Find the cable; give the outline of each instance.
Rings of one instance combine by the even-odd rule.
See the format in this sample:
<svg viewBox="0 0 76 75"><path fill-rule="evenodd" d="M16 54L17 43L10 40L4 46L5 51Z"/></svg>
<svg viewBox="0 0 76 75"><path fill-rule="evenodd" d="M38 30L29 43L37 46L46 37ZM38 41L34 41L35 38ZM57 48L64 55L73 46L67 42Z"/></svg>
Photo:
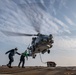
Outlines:
<svg viewBox="0 0 76 75"><path fill-rule="evenodd" d="M44 64L48 63L47 62L43 62L41 56L41 54L39 52L41 62Z"/></svg>

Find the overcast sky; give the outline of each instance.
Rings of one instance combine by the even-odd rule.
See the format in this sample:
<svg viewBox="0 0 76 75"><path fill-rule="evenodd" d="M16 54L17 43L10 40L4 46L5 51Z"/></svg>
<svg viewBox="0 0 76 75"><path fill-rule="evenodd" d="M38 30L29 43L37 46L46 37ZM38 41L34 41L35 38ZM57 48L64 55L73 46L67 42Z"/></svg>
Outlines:
<svg viewBox="0 0 76 75"><path fill-rule="evenodd" d="M44 53L46 54L42 55L41 54L43 62L52 61L56 62L58 66L76 66L76 0L0 0L0 65L4 65L8 63L8 55L5 55L5 52L13 48L18 47L19 50L17 51L21 53L25 51L28 46L31 42L32 37L27 37L23 36L19 37L11 37L4 35L1 31L1 30L5 30L9 31L25 33L32 34L32 33L36 34L38 30L39 31L43 34L48 34L46 35L53 34L54 43L52 48L50 49L51 53L50 54ZM31 58L33 57L29 57L28 61L26 61L25 66L41 66L42 65L46 66L46 64L44 64L41 62L39 54L36 55L38 56L34 59ZM16 55L15 56L15 60L12 65L18 65L19 59L20 56Z"/></svg>

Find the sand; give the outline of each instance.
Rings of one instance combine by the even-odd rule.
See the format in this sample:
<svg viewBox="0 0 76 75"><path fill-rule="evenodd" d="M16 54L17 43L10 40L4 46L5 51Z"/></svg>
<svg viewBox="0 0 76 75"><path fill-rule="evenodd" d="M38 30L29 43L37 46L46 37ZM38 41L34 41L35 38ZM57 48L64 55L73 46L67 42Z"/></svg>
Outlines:
<svg viewBox="0 0 76 75"><path fill-rule="evenodd" d="M52 67L45 67L41 66L43 67L39 66L33 67L34 66L30 67L20 68L17 67L9 68L7 66L3 66L1 67L0 68L0 75L76 75L76 67L54 67L56 68Z"/></svg>

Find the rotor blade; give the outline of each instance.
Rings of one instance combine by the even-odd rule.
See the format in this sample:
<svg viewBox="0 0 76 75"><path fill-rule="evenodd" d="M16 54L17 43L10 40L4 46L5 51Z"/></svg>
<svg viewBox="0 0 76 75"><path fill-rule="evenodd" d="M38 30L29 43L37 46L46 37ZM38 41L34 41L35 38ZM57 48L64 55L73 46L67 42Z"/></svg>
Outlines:
<svg viewBox="0 0 76 75"><path fill-rule="evenodd" d="M1 32L7 36L38 36L35 34L28 34L15 32L5 31L1 30Z"/></svg>
<svg viewBox="0 0 76 75"><path fill-rule="evenodd" d="M75 37L76 35L76 33L74 32L72 33L63 33L55 34L51 34L54 36L63 37L67 36L68 37Z"/></svg>

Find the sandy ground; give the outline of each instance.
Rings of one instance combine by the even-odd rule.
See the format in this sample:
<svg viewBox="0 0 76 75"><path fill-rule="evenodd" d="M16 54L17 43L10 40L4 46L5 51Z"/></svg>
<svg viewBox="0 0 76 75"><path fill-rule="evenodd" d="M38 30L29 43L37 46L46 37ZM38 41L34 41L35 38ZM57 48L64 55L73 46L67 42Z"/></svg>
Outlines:
<svg viewBox="0 0 76 75"><path fill-rule="evenodd" d="M49 67L37 67L39 66L33 67L19 68L17 67L9 68L5 66L1 66L3 67L0 67L0 75L76 75L76 67L58 67L54 68L52 67L53 68Z"/></svg>
<svg viewBox="0 0 76 75"><path fill-rule="evenodd" d="M10 74L0 74L1 75L12 75Z"/></svg>

